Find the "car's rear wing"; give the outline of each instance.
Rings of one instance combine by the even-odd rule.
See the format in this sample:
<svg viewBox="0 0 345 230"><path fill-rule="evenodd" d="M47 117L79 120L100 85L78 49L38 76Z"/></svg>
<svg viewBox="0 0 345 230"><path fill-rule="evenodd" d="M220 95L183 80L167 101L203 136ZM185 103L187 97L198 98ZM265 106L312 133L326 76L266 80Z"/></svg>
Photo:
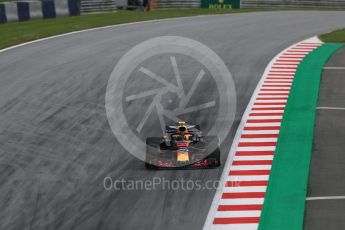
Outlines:
<svg viewBox="0 0 345 230"><path fill-rule="evenodd" d="M187 129L188 129L189 133L193 133L200 132L200 131L197 127L197 125L186 125ZM166 133L170 134L172 133L176 133L178 130L178 126L166 126Z"/></svg>

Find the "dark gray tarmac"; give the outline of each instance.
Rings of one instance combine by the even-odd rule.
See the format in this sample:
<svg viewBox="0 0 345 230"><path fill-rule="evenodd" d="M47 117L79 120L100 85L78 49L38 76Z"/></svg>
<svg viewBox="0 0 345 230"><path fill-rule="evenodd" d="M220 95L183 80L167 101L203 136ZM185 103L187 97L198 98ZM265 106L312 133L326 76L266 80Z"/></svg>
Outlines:
<svg viewBox="0 0 345 230"><path fill-rule="evenodd" d="M213 50L221 57L232 73L237 91L237 108L235 122L222 148L222 158L224 162L240 119L255 88L267 64L279 52L294 43L306 38L344 26L345 12L290 12L277 12L253 13L178 19L109 28L86 32L55 38L10 50L0 54L0 199L0 229L40 230L55 229L148 229L153 230L168 229L201 229L206 218L215 190L190 191L157 189L153 191L135 190L106 191L103 186L103 179L107 176L117 179L136 180L149 180L155 177L171 180L183 178L203 181L219 179L222 169L189 171L146 171L143 163L127 153L117 141L111 131L105 114L104 99L107 82L111 72L117 62L131 47L150 38L164 35L185 36L202 42ZM142 115L139 110L135 110L129 106L128 121L135 123ZM204 93L199 95L201 100L210 95L216 96L212 88L206 88L211 82L202 82ZM142 86L142 80L134 78L128 90L136 93ZM193 118L197 121L204 121L206 126L213 121L208 114L200 115L196 114ZM145 133L156 126L157 120L152 119L145 128ZM187 68L186 75L195 73L195 68ZM154 67L162 69L164 62ZM143 102L143 109L150 102Z"/></svg>
<svg viewBox="0 0 345 230"><path fill-rule="evenodd" d="M314 143L308 189L308 197L325 197L325 200L306 200L305 230L336 230L345 229L345 155L345 99L345 68L343 70L339 69L325 69L322 76L319 95L318 106L319 108L317 112L314 136ZM328 67L345 67L345 48L342 48L331 58L325 66ZM331 199L335 196L339 196L344 198L340 199ZM334 108L344 108L343 110Z"/></svg>

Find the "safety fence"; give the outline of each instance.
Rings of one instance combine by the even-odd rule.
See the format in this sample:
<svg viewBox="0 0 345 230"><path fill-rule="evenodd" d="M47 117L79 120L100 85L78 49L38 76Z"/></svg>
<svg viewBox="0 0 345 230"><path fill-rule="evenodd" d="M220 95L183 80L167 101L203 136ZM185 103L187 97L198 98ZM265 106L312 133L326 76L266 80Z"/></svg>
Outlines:
<svg viewBox="0 0 345 230"><path fill-rule="evenodd" d="M58 16L77 15L82 13L105 12L114 11L119 8L124 9L133 9L140 8L139 4L145 0L31 0L22 0L24 1L12 2L8 2L0 3L0 23L4 23L14 21L24 21L36 18L54 18ZM169 8L200 8L227 9L231 8L235 9L242 8L255 8L259 7L272 8L301 8L305 7L314 8L330 8L345 9L345 0L149 0L152 5L152 9Z"/></svg>
<svg viewBox="0 0 345 230"><path fill-rule="evenodd" d="M345 9L345 0L241 0L241 8L308 8L339 9Z"/></svg>
<svg viewBox="0 0 345 230"><path fill-rule="evenodd" d="M24 21L36 18L54 18L60 16L72 16L80 14L80 0L42 0L40 1L28 1L12 2L8 2L0 3L0 23L3 23L15 21Z"/></svg>

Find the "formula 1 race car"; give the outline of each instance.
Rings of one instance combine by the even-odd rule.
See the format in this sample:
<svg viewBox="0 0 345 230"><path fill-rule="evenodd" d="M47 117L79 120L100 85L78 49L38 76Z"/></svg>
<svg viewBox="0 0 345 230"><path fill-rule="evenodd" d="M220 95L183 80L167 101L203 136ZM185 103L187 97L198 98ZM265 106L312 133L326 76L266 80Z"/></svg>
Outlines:
<svg viewBox="0 0 345 230"><path fill-rule="evenodd" d="M151 169L176 169L199 168L212 168L220 166L220 153L218 136L203 136L198 125L189 125L184 122L178 122L177 126L166 126L166 133L162 138L158 137L150 137L146 139L146 168Z"/></svg>

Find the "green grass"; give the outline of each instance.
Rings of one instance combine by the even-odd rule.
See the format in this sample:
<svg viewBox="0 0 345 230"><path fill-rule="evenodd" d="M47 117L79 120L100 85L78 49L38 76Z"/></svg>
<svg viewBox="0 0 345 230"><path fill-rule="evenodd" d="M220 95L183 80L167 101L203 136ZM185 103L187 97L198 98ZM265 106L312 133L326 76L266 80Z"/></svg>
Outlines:
<svg viewBox="0 0 345 230"><path fill-rule="evenodd" d="M148 20L188 16L212 14L221 14L237 12L237 11L229 9L225 10L213 9L215 10L201 9L193 9L183 10L159 10L151 12L129 11L123 11L121 10L115 13L90 14L71 17L62 17L54 19L39 19L22 22L15 22L3 24L0 24L0 49L25 42L54 35L85 29L131 22ZM242 10L240 12L250 11L248 10Z"/></svg>
<svg viewBox="0 0 345 230"><path fill-rule="evenodd" d="M157 19L171 18L189 16L215 14L222 14L240 12L250 12L254 10L211 9L176 9L172 10L158 10L150 12L130 11L121 10L115 13L108 13L92 14L70 17L62 17L54 19L39 19L22 22L15 22L3 24L0 24L0 49L25 42L54 35L75 31L103 26L120 24L124 23Z"/></svg>
<svg viewBox="0 0 345 230"><path fill-rule="evenodd" d="M124 23L157 19L171 18L193 16L199 15L222 14L252 12L262 11L283 10L281 9L235 9L237 10L229 9L202 9L198 8L196 9L181 9L159 10L151 12L129 11L121 10L115 13L90 14L73 17L62 17L54 19L39 19L22 22L15 22L3 24L0 24L0 49L14 45L54 35L91 28L99 27L103 26L120 24Z"/></svg>
<svg viewBox="0 0 345 230"><path fill-rule="evenodd" d="M320 36L320 38L323 42L336 43L345 43L345 29L341 29L330 33L325 34Z"/></svg>

